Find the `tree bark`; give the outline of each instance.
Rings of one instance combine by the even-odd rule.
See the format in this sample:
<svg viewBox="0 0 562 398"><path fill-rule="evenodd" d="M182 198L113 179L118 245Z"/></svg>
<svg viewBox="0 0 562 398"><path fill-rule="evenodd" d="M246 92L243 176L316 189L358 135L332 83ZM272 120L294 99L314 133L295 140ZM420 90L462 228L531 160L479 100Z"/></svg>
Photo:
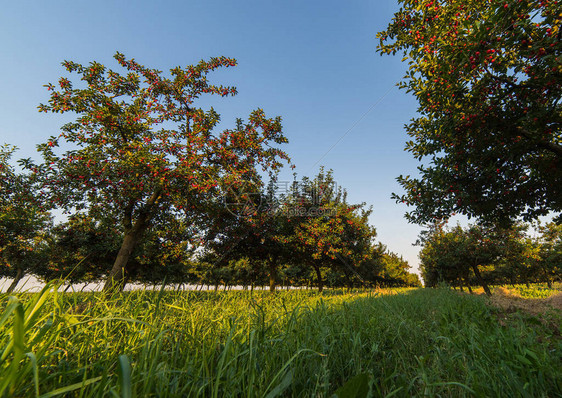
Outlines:
<svg viewBox="0 0 562 398"><path fill-rule="evenodd" d="M323 282L319 266L314 266L316 272L317 278L318 290L320 294L323 290Z"/></svg>
<svg viewBox="0 0 562 398"><path fill-rule="evenodd" d="M107 293L111 293L119 291L123 291L126 283L125 276L125 272L128 260L143 234L148 227L152 213L152 209L160 197L160 190L157 190L151 195L146 204L139 212L138 218L133 226L132 219L133 209L135 203L131 201L124 210L124 217L123 222L125 229L125 234L124 239L115 261L108 275L103 291Z"/></svg>
<svg viewBox="0 0 562 398"><path fill-rule="evenodd" d="M136 232L132 231L125 235L124 240L111 270L108 276L103 289L106 292L123 291L126 283L125 280L125 271L128 260L139 240L141 231Z"/></svg>
<svg viewBox="0 0 562 398"><path fill-rule="evenodd" d="M270 263L270 273L269 278L270 276L269 284L269 288L271 293L275 292L276 285L277 273L276 265L272 260Z"/></svg>
<svg viewBox="0 0 562 398"><path fill-rule="evenodd" d="M18 267L17 270L16 276L15 276L13 281L8 288L6 292L9 293L13 292L17 286L17 285L24 275L22 268Z"/></svg>
<svg viewBox="0 0 562 398"><path fill-rule="evenodd" d="M476 264L472 264L472 268L478 281L482 286L486 294L486 295L491 296L491 292L488 286L482 277Z"/></svg>
<svg viewBox="0 0 562 398"><path fill-rule="evenodd" d="M467 278L465 278L465 282L468 290L470 294L473 294L472 288L471 288L469 279Z"/></svg>

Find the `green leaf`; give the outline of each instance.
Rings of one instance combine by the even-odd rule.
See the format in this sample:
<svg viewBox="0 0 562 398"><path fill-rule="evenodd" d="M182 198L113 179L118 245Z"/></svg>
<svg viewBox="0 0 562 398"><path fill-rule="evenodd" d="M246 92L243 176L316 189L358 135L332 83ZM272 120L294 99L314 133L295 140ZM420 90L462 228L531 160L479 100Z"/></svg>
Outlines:
<svg viewBox="0 0 562 398"><path fill-rule="evenodd" d="M289 387L292 382L293 378L293 371L289 370L284 377L280 383L267 394L265 398L272 398L276 397L280 395Z"/></svg>
<svg viewBox="0 0 562 398"><path fill-rule="evenodd" d="M128 357L128 356L124 354L119 356L119 377L121 388L121 398L132 398L132 387L131 372L131 368Z"/></svg>
<svg viewBox="0 0 562 398"><path fill-rule="evenodd" d="M38 398L48 398L63 394L80 389L98 381L103 378L100 376L94 378L88 379L82 382L77 383L64 387L57 389L42 395Z"/></svg>
<svg viewBox="0 0 562 398"><path fill-rule="evenodd" d="M530 366L533 364L524 356L516 354L515 357L522 363L526 365Z"/></svg>
<svg viewBox="0 0 562 398"><path fill-rule="evenodd" d="M369 393L369 385L371 377L369 373L362 373L355 376L349 380L342 386L335 391L334 397L339 398L366 398Z"/></svg>
<svg viewBox="0 0 562 398"><path fill-rule="evenodd" d="M27 352L26 355L30 360L32 365L33 371L33 376L35 391L36 397L39 397L39 375L38 370L37 359L35 354L31 352Z"/></svg>

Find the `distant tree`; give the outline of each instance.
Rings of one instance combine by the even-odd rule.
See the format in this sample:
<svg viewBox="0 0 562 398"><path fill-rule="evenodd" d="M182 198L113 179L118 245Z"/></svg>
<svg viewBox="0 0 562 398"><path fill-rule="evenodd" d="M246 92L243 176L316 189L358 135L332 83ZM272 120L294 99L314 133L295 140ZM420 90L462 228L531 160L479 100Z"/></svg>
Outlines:
<svg viewBox="0 0 562 398"><path fill-rule="evenodd" d="M377 34L380 39L379 51L383 54L404 53L410 67L400 87L414 94L419 104L418 115L406 128L412 139L405 147L419 160L425 161L419 168L419 177L399 176L399 182L407 193L393 196L399 201L415 207L407 216L410 221L424 223L446 218L455 213L478 217L486 221L505 221L520 216L528 220L551 212L560 213L562 209L562 35L559 1L539 0L446 1L438 0L398 0L402 7L395 15L387 29Z"/></svg>
<svg viewBox="0 0 562 398"><path fill-rule="evenodd" d="M409 272L406 276L406 282L407 286L412 287L422 287L422 283L418 274Z"/></svg>
<svg viewBox="0 0 562 398"><path fill-rule="evenodd" d="M14 279L6 291L13 291L21 279L41 261L41 248L43 244L44 235L52 223L50 214L44 210L42 203L37 199L35 186L29 175L17 172L9 162L16 148L8 145L0 146L0 276Z"/></svg>
<svg viewBox="0 0 562 398"><path fill-rule="evenodd" d="M53 227L46 236L42 251L44 260L33 268L32 272L43 280L64 279L68 283L99 282L107 273L107 269L112 265L119 250L121 234L118 223L110 222L112 220L99 221L84 213L77 213L70 216L68 220ZM124 277L125 281L149 284L172 283L182 283L189 279L192 265L191 254L180 220L170 220L167 228L154 228L146 232L143 240L132 253Z"/></svg>
<svg viewBox="0 0 562 398"><path fill-rule="evenodd" d="M414 277L410 276L409 270L411 267L407 261L397 254L389 251L386 251L383 256L383 267L381 275L386 284L390 286L408 286L411 281L414 281Z"/></svg>
<svg viewBox="0 0 562 398"><path fill-rule="evenodd" d="M540 239L540 266L545 280L551 288L553 280L562 280L562 225L551 222L539 228L541 234Z"/></svg>
<svg viewBox="0 0 562 398"><path fill-rule="evenodd" d="M321 292L325 286L335 287L348 286L420 286L419 278L410 275L407 261L395 254L388 251L384 245L372 242L377 232L367 221L372 209L366 209L364 204L349 205L346 192L334 182L332 171L326 172L322 169L314 179L303 178L282 195L276 196L277 181L273 180L265 189L254 191L248 187L257 187L261 184L248 184L245 190L233 194L241 203L231 203L232 198L226 198L227 206L217 209L216 223L207 230L208 235L204 238L206 250L203 263L209 268L201 270L204 279L217 287L221 284L242 283L267 283L263 278L268 279L270 291L274 292L278 284L298 286L316 284Z"/></svg>
<svg viewBox="0 0 562 398"><path fill-rule="evenodd" d="M384 257L386 252L388 251L386 246L379 242L377 243L373 243L366 256L360 263L357 272L360 277L369 285L377 287L387 283L384 278L383 274L385 266Z"/></svg>
<svg viewBox="0 0 562 398"><path fill-rule="evenodd" d="M427 286L435 286L438 282L443 281L462 288L463 283L470 287L470 279L473 274L477 282L481 285L487 295L492 295L489 286L489 280L482 275L482 268L495 267L505 254L505 242L511 231L500 228L475 224L469 226L465 229L459 225L449 230L445 229L443 225L439 224L423 236L423 245L420 255L422 275Z"/></svg>
<svg viewBox="0 0 562 398"><path fill-rule="evenodd" d="M508 228L502 229L500 234L495 235L497 240L496 244L499 250L500 256L495 268L495 283L499 284L503 284L506 276L510 283L525 283L528 287L530 282L538 276L538 266L540 258L540 248L538 244L527 236L528 225L524 224L515 224Z"/></svg>
<svg viewBox="0 0 562 398"><path fill-rule="evenodd" d="M441 282L446 282L453 285L462 284L463 278L468 285L468 268L463 264L459 264L455 251L457 246L456 241L456 235L447 231L443 223L438 222L434 224L427 230L422 232L418 242L422 247L419 253L421 273L426 287L435 287Z"/></svg>
<svg viewBox="0 0 562 398"><path fill-rule="evenodd" d="M64 279L69 283L96 282L101 280L111 266L119 249L120 232L116 224L105 224L95 220L84 214L79 213L70 216L68 220L55 225L46 236L46 244L43 249L45 260L33 268L33 273L43 280Z"/></svg>
<svg viewBox="0 0 562 398"><path fill-rule="evenodd" d="M205 238L207 254L207 262L213 264L215 269L231 270L231 266L243 259L245 265L249 267L247 276L253 285L264 273L268 275L270 291L275 291L278 281L278 274L279 268L291 251L290 244L286 237L291 234L290 227L283 216L277 211L278 200L275 196L275 182L273 178L267 186L256 181L247 181L239 189L228 192L221 207L216 210L216 214L220 214L208 230Z"/></svg>
<svg viewBox="0 0 562 398"><path fill-rule="evenodd" d="M280 160L287 159L287 155L273 145L287 142L282 132L280 118L268 119L261 109L252 112L247 123L238 120L234 129L213 133L221 117L211 108L208 112L194 106L194 102L203 94L234 95L236 88L211 85L207 79L208 74L218 68L236 65L235 59L219 57L193 65L171 69L169 78L159 71L145 67L117 52L115 58L126 73L120 74L96 62L86 66L67 61L63 63L68 72L76 73L83 82L75 87L68 78L60 78L58 85L48 84L47 89L52 92L48 104L39 105L40 111L59 113L71 112L77 114L76 120L63 126L61 134L38 146L45 162L37 166L27 159L26 166L42 177L43 192L52 203L69 211L87 209L89 214L96 219L111 218L121 223L121 246L107 277L104 290L123 289L129 260L149 229L165 225L182 216L186 224L200 228L203 215L211 216L208 206L226 190L258 174L260 168L271 171L281 167ZM54 153L60 142L71 148L60 156Z"/></svg>
<svg viewBox="0 0 562 398"><path fill-rule="evenodd" d="M318 175L312 180L305 177L299 187L295 189L291 198L286 202L284 211L288 214L288 221L293 224L294 233L291 239L298 251L293 255L301 262L313 268L315 272L319 291L323 290L323 275L322 268L336 268L345 275L350 284L351 278L355 275L361 262L368 258L376 230L367 222L372 210L366 209L364 203L354 205L347 203L347 193L341 187L337 187L333 179L332 171L325 172L322 168Z"/></svg>

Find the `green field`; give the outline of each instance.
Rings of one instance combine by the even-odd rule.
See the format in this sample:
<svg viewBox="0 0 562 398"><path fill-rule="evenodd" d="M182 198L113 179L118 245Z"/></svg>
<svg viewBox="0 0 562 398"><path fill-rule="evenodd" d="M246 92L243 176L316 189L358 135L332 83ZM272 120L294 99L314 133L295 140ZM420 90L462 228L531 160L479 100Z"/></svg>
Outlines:
<svg viewBox="0 0 562 398"><path fill-rule="evenodd" d="M218 397L331 396L334 392L347 397L372 396L562 396L562 341L560 337L561 314L553 309L539 318L516 312L507 314L486 305L486 298L459 294L447 289L402 290L361 292L328 291L321 295L314 291L263 292L129 292L110 301L98 293L77 293L65 294L45 291L41 294L20 294L15 297L2 296L0 384L2 396L57 396L174 397L193 396Z"/></svg>

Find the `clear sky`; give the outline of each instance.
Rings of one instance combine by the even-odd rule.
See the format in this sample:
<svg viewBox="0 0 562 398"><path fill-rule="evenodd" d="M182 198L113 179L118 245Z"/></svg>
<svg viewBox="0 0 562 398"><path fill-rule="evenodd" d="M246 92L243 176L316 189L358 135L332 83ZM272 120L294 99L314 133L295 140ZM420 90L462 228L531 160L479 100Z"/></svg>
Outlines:
<svg viewBox="0 0 562 398"><path fill-rule="evenodd" d="M421 228L407 223L403 216L406 208L390 199L391 192L401 192L395 178L401 174L415 174L417 162L403 149L407 138L403 126L415 115L416 105L414 99L396 86L406 69L399 55L382 57L376 53L376 32L385 28L398 8L394 0L362 1L357 0L337 1L220 1L32 1L4 3L0 15L0 142L19 146L16 158L37 157L35 145L58 133L58 128L68 119L64 116L38 113L37 106L49 98L44 84L57 81L65 72L60 64L64 59L84 63L95 60L115 69L120 69L111 56L119 51L145 65L166 71L174 66L191 64L208 57L223 55L236 58L240 65L216 73L215 82L237 86L240 95L232 98L211 98L203 104L211 104L221 113L224 126L231 126L236 117L246 117L251 110L261 106L269 116L282 115L285 134L291 142L283 148L290 155L299 175L314 176L321 165L334 170L335 181L348 190L350 203L365 202L375 209L370 221L377 229L378 239L417 267L417 248L412 246ZM289 180L293 172L286 170L282 175Z"/></svg>

